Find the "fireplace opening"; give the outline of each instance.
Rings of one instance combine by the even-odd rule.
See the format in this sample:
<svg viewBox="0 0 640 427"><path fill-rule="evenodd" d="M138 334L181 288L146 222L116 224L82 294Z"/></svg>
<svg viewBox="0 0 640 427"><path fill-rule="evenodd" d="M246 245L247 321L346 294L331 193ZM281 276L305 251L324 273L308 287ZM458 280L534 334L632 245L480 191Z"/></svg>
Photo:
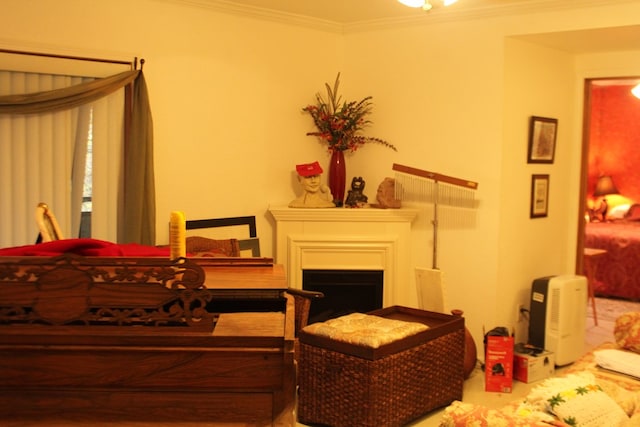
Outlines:
<svg viewBox="0 0 640 427"><path fill-rule="evenodd" d="M366 312L382 308L383 300L383 271L375 270L303 270L303 277L302 286L304 290L320 291L324 293L324 298L314 300L311 306L309 316L309 323L319 322L355 312Z"/></svg>

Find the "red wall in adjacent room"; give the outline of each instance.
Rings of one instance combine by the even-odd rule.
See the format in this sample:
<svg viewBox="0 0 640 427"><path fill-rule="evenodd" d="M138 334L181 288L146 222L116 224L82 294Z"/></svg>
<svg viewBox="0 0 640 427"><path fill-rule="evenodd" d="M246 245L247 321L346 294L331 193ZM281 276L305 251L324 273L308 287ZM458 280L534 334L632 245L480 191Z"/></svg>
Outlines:
<svg viewBox="0 0 640 427"><path fill-rule="evenodd" d="M588 175L587 198L592 197L597 178L601 175L611 175L616 186L622 195L640 204L640 99L634 97L630 91L633 85L598 86L593 85L591 96L591 113L588 164Z"/></svg>

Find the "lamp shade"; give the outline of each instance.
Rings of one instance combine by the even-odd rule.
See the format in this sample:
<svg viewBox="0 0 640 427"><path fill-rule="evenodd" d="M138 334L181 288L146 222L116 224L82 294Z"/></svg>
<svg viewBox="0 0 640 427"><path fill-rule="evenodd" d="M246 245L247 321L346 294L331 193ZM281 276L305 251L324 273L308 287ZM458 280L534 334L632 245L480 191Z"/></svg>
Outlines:
<svg viewBox="0 0 640 427"><path fill-rule="evenodd" d="M593 196L596 197L604 196L612 194L619 194L619 191L613 182L612 177L608 175L604 175L599 177L594 191Z"/></svg>

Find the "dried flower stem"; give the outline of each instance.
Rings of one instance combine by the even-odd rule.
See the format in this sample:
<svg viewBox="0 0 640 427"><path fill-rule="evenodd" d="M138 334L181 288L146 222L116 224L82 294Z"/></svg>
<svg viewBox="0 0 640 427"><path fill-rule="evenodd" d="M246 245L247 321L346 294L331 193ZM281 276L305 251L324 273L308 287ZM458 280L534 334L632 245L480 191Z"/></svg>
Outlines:
<svg viewBox="0 0 640 427"><path fill-rule="evenodd" d="M326 102L320 93L316 94L317 105L309 105L303 108L303 112L308 112L312 117L318 132L308 132L307 135L319 137L322 141L327 143L330 151L343 151L347 150L354 151L366 143L378 143L397 151L395 146L382 139L358 134L366 127L373 123L366 118L372 111L372 97L368 96L360 101L343 102L338 94L340 73L339 72L332 88L328 83L325 83L327 98Z"/></svg>

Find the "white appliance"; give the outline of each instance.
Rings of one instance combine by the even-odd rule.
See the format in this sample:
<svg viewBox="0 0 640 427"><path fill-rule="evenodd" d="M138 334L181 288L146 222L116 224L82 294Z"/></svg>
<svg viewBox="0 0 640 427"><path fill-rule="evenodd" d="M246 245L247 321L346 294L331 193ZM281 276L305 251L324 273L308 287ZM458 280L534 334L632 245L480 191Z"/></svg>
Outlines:
<svg viewBox="0 0 640 427"><path fill-rule="evenodd" d="M586 324L586 315L588 292L588 284L585 276L575 275L560 275L535 279L532 284L530 307L529 344L555 353L555 364L561 366L574 362L584 353Z"/></svg>

